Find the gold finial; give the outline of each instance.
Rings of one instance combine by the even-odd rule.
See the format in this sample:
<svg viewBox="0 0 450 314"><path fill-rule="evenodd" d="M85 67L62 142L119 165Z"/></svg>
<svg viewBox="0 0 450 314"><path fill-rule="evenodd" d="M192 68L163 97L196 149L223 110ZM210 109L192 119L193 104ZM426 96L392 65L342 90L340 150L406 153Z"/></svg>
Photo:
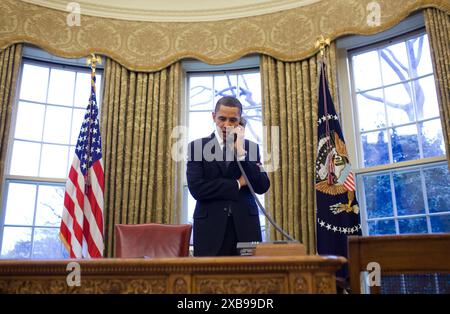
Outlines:
<svg viewBox="0 0 450 314"><path fill-rule="evenodd" d="M329 38L325 39L323 35L320 35L320 36L317 40L315 44L315 48L317 49L318 47L320 50L320 54L322 58L324 55L324 51L326 46L329 46L331 41L330 40Z"/></svg>
<svg viewBox="0 0 450 314"><path fill-rule="evenodd" d="M92 66L91 67L92 70L95 74L95 71L97 64L102 64L102 58L97 56L93 53L92 52L90 57L87 57L87 64Z"/></svg>

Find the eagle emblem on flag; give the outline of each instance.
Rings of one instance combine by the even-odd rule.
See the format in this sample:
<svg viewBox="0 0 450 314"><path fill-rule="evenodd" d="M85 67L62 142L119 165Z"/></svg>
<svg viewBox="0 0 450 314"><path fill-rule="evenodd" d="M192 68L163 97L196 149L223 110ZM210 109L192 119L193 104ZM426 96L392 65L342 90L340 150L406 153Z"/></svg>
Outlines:
<svg viewBox="0 0 450 314"><path fill-rule="evenodd" d="M325 134L319 139L318 150L318 156L316 162L316 176L315 185L317 190L329 195L335 195L347 193L349 202L345 204L340 203L334 204L330 206L330 210L335 214L342 212L352 212L358 215L359 211L359 205L353 202L355 199L355 188L354 175L352 171L344 141L339 136L336 132L331 131L329 137Z"/></svg>

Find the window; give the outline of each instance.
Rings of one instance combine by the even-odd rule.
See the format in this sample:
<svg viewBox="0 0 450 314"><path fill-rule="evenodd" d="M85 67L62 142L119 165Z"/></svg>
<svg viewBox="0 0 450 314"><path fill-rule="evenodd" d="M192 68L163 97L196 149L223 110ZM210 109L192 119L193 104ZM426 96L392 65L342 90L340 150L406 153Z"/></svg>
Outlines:
<svg viewBox="0 0 450 314"><path fill-rule="evenodd" d="M424 30L420 29L400 36L348 51L347 55L350 72L352 105L349 113L349 108L343 108L344 115L353 117L353 130L349 132L355 140L353 162L357 174L358 198L361 208L363 231L367 235L417 233L450 232L450 182L438 105L428 37Z"/></svg>
<svg viewBox="0 0 450 314"><path fill-rule="evenodd" d="M247 120L245 136L246 138L259 144L261 156L263 151L263 132L261 98L261 83L260 74L258 66L259 62L259 58L253 58L243 60L246 66L253 65L251 69L245 69L233 70L233 64L224 65L231 70L219 71L211 71L215 66L208 66L210 71L193 72L193 66L187 65L187 114L186 114L188 130L187 143L196 139L208 136L215 130L215 126L212 116L217 100L223 96L235 96L240 100L243 106L243 115ZM184 181L184 222L193 223L193 214L196 202L189 192L186 180ZM265 233L265 217L261 214L260 218L264 239ZM264 205L264 196L258 195L260 202ZM239 67L243 65L238 62L236 66ZM201 65L200 61L195 63Z"/></svg>
<svg viewBox="0 0 450 314"><path fill-rule="evenodd" d="M58 235L63 206L65 183L72 161L76 142L89 98L90 88L90 69L85 67L75 67L62 64L38 61L26 57L26 53L34 49L25 49L11 129L6 169L2 194L3 198L0 234L0 254L2 258L60 258L68 256L59 239ZM97 94L100 95L101 72L97 72ZM41 50L37 54L44 54Z"/></svg>

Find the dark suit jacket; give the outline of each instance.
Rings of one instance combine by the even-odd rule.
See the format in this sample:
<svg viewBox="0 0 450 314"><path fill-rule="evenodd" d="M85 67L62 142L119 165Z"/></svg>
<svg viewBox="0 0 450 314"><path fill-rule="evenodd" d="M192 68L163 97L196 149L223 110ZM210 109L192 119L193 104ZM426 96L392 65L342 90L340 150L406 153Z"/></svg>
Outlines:
<svg viewBox="0 0 450 314"><path fill-rule="evenodd" d="M228 210L231 209L233 219L236 231L238 242L261 241L261 231L257 204L248 187L244 186L239 190L237 181L241 175L237 162L233 160L227 167L222 157L222 150L213 132L209 137L202 138L189 143L188 152L187 175L188 187L192 195L197 201L194 213L194 226L193 230L194 242L194 256L213 256L217 255L223 240L228 217ZM270 183L267 175L260 166L260 157L258 144L245 140L245 147L247 154L244 161L240 162L256 193L263 194L269 189ZM205 155L205 151L214 155L212 159L210 155Z"/></svg>

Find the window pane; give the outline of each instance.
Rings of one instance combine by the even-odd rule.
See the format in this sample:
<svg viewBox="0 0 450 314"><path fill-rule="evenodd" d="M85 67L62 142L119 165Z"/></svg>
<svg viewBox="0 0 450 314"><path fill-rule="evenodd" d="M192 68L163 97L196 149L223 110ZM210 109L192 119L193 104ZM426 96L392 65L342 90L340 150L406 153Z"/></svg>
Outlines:
<svg viewBox="0 0 450 314"><path fill-rule="evenodd" d="M33 250L32 254L32 258L64 258L69 257L59 237L59 228L36 228L34 231Z"/></svg>
<svg viewBox="0 0 450 314"><path fill-rule="evenodd" d="M67 172L66 176L68 176L69 172L73 162L75 155L75 146L70 146L69 151L69 157L67 167Z"/></svg>
<svg viewBox="0 0 450 314"><path fill-rule="evenodd" d="M208 136L215 131L215 125L213 121L212 114L211 112L189 112L189 128L188 132L189 134L188 140L189 142L196 139Z"/></svg>
<svg viewBox="0 0 450 314"><path fill-rule="evenodd" d="M450 199L450 177L447 165L439 167L424 169L423 173L424 175L427 193L428 205L430 213L449 211Z"/></svg>
<svg viewBox="0 0 450 314"><path fill-rule="evenodd" d="M70 126L72 109L68 108L51 106L47 106L45 122L43 141L46 142L65 144L69 144Z"/></svg>
<svg viewBox="0 0 450 314"><path fill-rule="evenodd" d="M225 75L218 75L214 76L214 88L215 92L214 105L221 97L226 96L236 96L237 80L237 76L233 74L229 74Z"/></svg>
<svg viewBox="0 0 450 314"><path fill-rule="evenodd" d="M432 230L432 232L450 232L450 215L440 215L438 216L431 216L430 218Z"/></svg>
<svg viewBox="0 0 450 314"><path fill-rule="evenodd" d="M31 253L31 234L32 228L22 227L4 227L3 237L2 248L1 254L3 258L29 258Z"/></svg>
<svg viewBox="0 0 450 314"><path fill-rule="evenodd" d="M40 167L40 172L39 176L43 177L56 178L65 178L67 173L68 151L68 147L66 146L59 145L43 144L42 151L42 155Z"/></svg>
<svg viewBox="0 0 450 314"><path fill-rule="evenodd" d="M426 219L425 217L421 217L419 218L403 219L399 219L399 232L400 234L409 233L427 233L427 228Z"/></svg>
<svg viewBox="0 0 450 314"><path fill-rule="evenodd" d="M42 67L28 64L24 64L21 83L20 92L20 100L28 100L40 102L46 102L49 70L47 67Z"/></svg>
<svg viewBox="0 0 450 314"><path fill-rule="evenodd" d="M375 132L371 132L365 133L361 135L363 154L363 160L364 166L373 166L387 164L389 163L389 155L388 148L387 131L377 131Z"/></svg>
<svg viewBox="0 0 450 314"><path fill-rule="evenodd" d="M101 100L102 94L101 85L102 79L102 75L98 74L96 74L96 97L97 103L99 107L99 113L101 109L100 103L101 105L102 98ZM87 105L87 103L85 107L86 109ZM88 100L86 101L89 101L89 97Z"/></svg>
<svg viewBox="0 0 450 314"><path fill-rule="evenodd" d="M86 108L89 101L91 85L91 74L87 73L78 72L76 76L75 98L74 106L84 108Z"/></svg>
<svg viewBox="0 0 450 314"><path fill-rule="evenodd" d="M394 215L393 211L391 190L390 177L389 175L371 175L369 176L364 176L363 180L364 184L364 190L367 215L368 218L391 217Z"/></svg>
<svg viewBox="0 0 450 314"><path fill-rule="evenodd" d="M42 131L44 122L45 106L40 104L24 102L20 101L18 105L17 117L16 120L14 138L19 139L41 141L42 137Z"/></svg>
<svg viewBox="0 0 450 314"><path fill-rule="evenodd" d="M408 48L410 51L411 64L416 65L412 67L411 72L412 77L422 76L427 74L432 73L433 69L432 68L431 56L428 38L427 34L408 40L407 43Z"/></svg>
<svg viewBox="0 0 450 314"><path fill-rule="evenodd" d="M397 125L404 124L415 121L415 117L414 108L412 101L410 86L407 82L402 84L398 84L387 88L385 88L385 100L389 124L390 125Z"/></svg>
<svg viewBox="0 0 450 314"><path fill-rule="evenodd" d="M445 144L443 138L441 123L440 119L433 119L435 120L430 120L426 122L419 123L419 130L421 137L423 152L424 157L445 156Z"/></svg>
<svg viewBox="0 0 450 314"><path fill-rule="evenodd" d="M77 142L80 131L85 114L86 110L82 109L75 109L73 110L72 123L71 137L70 144L74 146Z"/></svg>
<svg viewBox="0 0 450 314"><path fill-rule="evenodd" d="M439 109L434 78L432 75L421 79L413 81L413 85L415 92L415 101L418 115L418 119L426 119L435 117L439 117Z"/></svg>
<svg viewBox="0 0 450 314"><path fill-rule="evenodd" d="M5 224L12 225L33 225L36 191L36 185L32 184L11 183L12 182L7 184L7 196L6 211Z"/></svg>
<svg viewBox="0 0 450 314"><path fill-rule="evenodd" d="M359 127L361 131L370 130L375 130L386 126L386 119L385 106L384 106L382 90L378 88L378 90L357 94L357 104L359 123Z"/></svg>
<svg viewBox="0 0 450 314"><path fill-rule="evenodd" d="M262 115L261 108L254 108L256 109L244 110L243 115L247 122L245 129L245 138L250 140L260 145L263 143L263 134Z"/></svg>
<svg viewBox="0 0 450 314"><path fill-rule="evenodd" d="M261 106L261 85L260 72L256 73L250 73L242 74L238 76L239 93L238 97L244 108L248 106Z"/></svg>
<svg viewBox="0 0 450 314"><path fill-rule="evenodd" d="M395 83L409 79L408 68L409 68L405 42L401 42L396 44L392 45L380 50L381 67L382 69L383 84L387 85Z"/></svg>
<svg viewBox="0 0 450 314"><path fill-rule="evenodd" d="M52 226L56 227L60 225L62 214L64 194L64 186L40 185L38 188L38 196L36 214L36 218L35 225L42 226Z"/></svg>
<svg viewBox="0 0 450 314"><path fill-rule="evenodd" d="M353 81L355 85L356 92L369 89L376 88L381 86L381 75L379 66L378 53L377 51L372 51L357 55L352 58L354 78ZM371 75L367 75L368 72Z"/></svg>
<svg viewBox="0 0 450 314"><path fill-rule="evenodd" d="M187 186L185 186L186 192L188 199L188 223L193 223L193 216L195 208L196 202L196 200L194 199L189 191Z"/></svg>
<svg viewBox="0 0 450 314"><path fill-rule="evenodd" d="M88 104L90 96L91 86L91 74L89 73L77 72L76 79L75 97L75 101L74 105L75 107L86 108ZM101 82L102 76L96 73L96 91L97 103L101 102L100 95L101 97Z"/></svg>
<svg viewBox="0 0 450 314"><path fill-rule="evenodd" d="M391 140L393 161L398 162L410 160L414 160L419 158L419 149L418 144L417 129L416 125L410 125L408 126L395 128L391 130Z"/></svg>
<svg viewBox="0 0 450 314"><path fill-rule="evenodd" d="M213 76L191 76L189 81L190 89L190 98L189 103L190 105L189 110L208 110L213 111L215 103L213 104Z"/></svg>
<svg viewBox="0 0 450 314"><path fill-rule="evenodd" d="M13 146L11 162L10 171L11 176L12 175L37 176L38 172L40 151L40 144L15 140Z"/></svg>
<svg viewBox="0 0 450 314"><path fill-rule="evenodd" d="M400 173L394 173L393 177L394 181L395 193L397 208L398 215L403 215L420 214L425 213L424 203L423 196L420 173L419 171L410 171L412 172Z"/></svg>
<svg viewBox="0 0 450 314"><path fill-rule="evenodd" d="M75 72L57 69L51 69L50 82L48 98L48 103L61 105L68 106L72 106L73 102L73 95L75 80Z"/></svg>
<svg viewBox="0 0 450 314"><path fill-rule="evenodd" d="M373 235L392 234L396 234L395 224L395 220L378 220L376 221L368 221L368 229L369 235Z"/></svg>

